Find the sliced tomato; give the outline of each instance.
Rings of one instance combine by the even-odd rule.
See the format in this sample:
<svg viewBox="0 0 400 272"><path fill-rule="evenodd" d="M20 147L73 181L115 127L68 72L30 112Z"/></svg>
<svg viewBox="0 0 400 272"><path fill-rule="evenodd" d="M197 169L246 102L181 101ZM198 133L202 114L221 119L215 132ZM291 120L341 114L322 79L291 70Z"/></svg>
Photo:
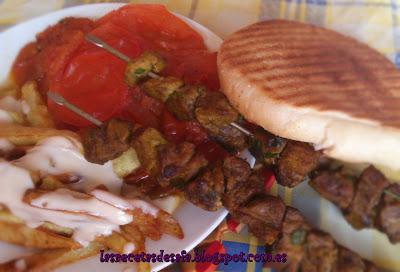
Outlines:
<svg viewBox="0 0 400 272"><path fill-rule="evenodd" d="M128 95L128 88L124 82L124 77L125 63L101 49L93 48L92 50L88 50L76 55L68 64L64 72L60 74L58 78L51 83L51 90L61 95L68 101L94 117L102 121L109 119L115 114L120 111ZM56 119L68 124L78 127L83 127L91 124L85 119L74 113L65 107L57 105L51 101L48 101L49 108Z"/></svg>
<svg viewBox="0 0 400 272"><path fill-rule="evenodd" d="M111 22L126 29L130 32L136 33L148 40L150 40L155 48L168 50L191 49L204 49L204 45L202 37L188 25L180 19L168 11L163 5L149 4L136 4L134 5L127 5L119 9L109 13L96 21L96 26Z"/></svg>
<svg viewBox="0 0 400 272"><path fill-rule="evenodd" d="M13 65L12 72L13 78L18 86L21 86L29 80L36 80L39 85L39 89L44 96L48 89L50 80L63 69L73 52L79 47L83 40L84 34L91 30L94 24L92 20L84 18L66 18L59 23L46 29L37 36L37 41L26 45L19 53Z"/></svg>

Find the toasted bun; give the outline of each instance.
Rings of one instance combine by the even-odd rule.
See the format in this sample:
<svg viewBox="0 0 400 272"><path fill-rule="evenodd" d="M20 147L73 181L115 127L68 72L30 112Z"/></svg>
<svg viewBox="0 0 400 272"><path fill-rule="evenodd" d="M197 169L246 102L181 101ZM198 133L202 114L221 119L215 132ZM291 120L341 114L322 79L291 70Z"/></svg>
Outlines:
<svg viewBox="0 0 400 272"><path fill-rule="evenodd" d="M400 150L400 73L390 61L371 48L353 39L329 30L297 22L281 20L273 20L253 24L233 34L223 42L218 57L218 66L222 89L232 104L250 121L281 137L312 143L319 149L323 149L327 155L347 162L364 163L371 163L380 168L387 168L393 172L400 172L400 161L398 157Z"/></svg>

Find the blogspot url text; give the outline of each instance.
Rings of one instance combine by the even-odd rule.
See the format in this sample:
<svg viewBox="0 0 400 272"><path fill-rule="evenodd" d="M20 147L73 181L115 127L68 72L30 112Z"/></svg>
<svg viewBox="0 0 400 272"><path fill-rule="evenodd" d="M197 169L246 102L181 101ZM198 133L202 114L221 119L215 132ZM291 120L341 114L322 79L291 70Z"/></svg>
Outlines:
<svg viewBox="0 0 400 272"><path fill-rule="evenodd" d="M146 253L144 252L133 254L134 253L126 254L111 253L100 250L100 262L104 263L105 262L115 263L124 262L137 262L135 263L144 262L150 263L163 262L171 263L190 262L194 262L198 263L203 262L212 263L216 265L222 264L227 265L231 262L250 262L273 263L287 263L287 254L283 253L276 254L264 253L258 253L256 254L240 252L239 254L218 253L208 254L204 251L195 251L194 254L188 253L184 250L179 253L166 253L162 249L158 254L154 253Z"/></svg>

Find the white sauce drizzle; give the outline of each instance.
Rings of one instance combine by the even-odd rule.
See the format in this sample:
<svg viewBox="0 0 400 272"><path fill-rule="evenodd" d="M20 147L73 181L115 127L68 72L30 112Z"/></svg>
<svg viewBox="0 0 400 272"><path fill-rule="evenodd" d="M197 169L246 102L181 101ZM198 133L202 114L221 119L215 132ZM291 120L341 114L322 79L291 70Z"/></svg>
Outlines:
<svg viewBox="0 0 400 272"><path fill-rule="evenodd" d="M14 163L14 164L33 171L38 171L42 176L51 175L70 174L81 177L81 182L73 185L75 189L87 191L93 190L97 185L105 185L111 192L119 193L123 181L114 172L111 160L102 165L88 162L80 152L79 145L74 140L59 136L56 136L45 139L29 150L27 154Z"/></svg>
<svg viewBox="0 0 400 272"><path fill-rule="evenodd" d="M121 198L106 191L102 190L95 190L90 193L90 194L99 200L104 201L104 202L124 210L126 210L141 209L143 213L149 214L155 217L157 216L159 209L155 206L142 200L136 199L127 199Z"/></svg>
<svg viewBox="0 0 400 272"><path fill-rule="evenodd" d="M28 189L33 189L34 185L30 176L29 171L14 165L8 162L0 162L0 202L6 205L14 215L22 219L29 226L34 228L39 226L45 222L52 222L64 227L70 228L74 230L73 237L76 241L85 246L97 236L102 235L108 236L114 231L119 231L119 226L127 224L134 220L133 215L123 210L140 208L146 213L157 215L158 209L150 204L140 200L129 200L123 199L108 192L100 190L93 190L92 196L66 189L59 189L42 195L32 200L30 204L23 202L23 196Z"/></svg>
<svg viewBox="0 0 400 272"><path fill-rule="evenodd" d="M114 223L108 222L105 218L101 218L81 213L64 212L40 208L32 206L22 201L24 195L26 190L35 188L28 171L13 165L8 162L0 162L0 187L1 191L0 198L0 202L6 205L14 215L24 220L27 225L31 227L36 227L47 221L55 223L61 226L70 228L74 230L73 238L82 245L86 245L98 235L109 235L114 231L119 231L119 225L127 223L127 218L125 214L121 217L121 213L115 213ZM59 202L60 207L68 204L61 199L54 200L50 198L46 204L52 206L55 205L51 201ZM84 203L84 208L90 210L88 203ZM42 198L47 198L45 194ZM93 205L93 201L89 204Z"/></svg>

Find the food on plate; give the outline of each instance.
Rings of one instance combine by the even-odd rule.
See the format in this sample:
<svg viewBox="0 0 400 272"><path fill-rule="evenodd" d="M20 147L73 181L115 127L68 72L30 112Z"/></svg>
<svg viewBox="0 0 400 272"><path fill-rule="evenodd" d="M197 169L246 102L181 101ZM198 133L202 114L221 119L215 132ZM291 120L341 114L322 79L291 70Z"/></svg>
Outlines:
<svg viewBox="0 0 400 272"><path fill-rule="evenodd" d="M329 30L302 23L282 20L272 20L251 25L240 30L227 38L222 45L217 59L222 90L232 104L247 120L263 127L269 134L264 134L258 129L254 130L250 150L260 162L274 170L278 183L284 186L293 187L311 178L310 185L323 196L340 207L348 220L355 228L376 228L385 233L393 244L400 242L400 195L389 180L399 181L400 166L396 158L400 143L399 120L394 106L400 103L396 82L400 79L400 73L390 61L369 47L350 38ZM384 201L388 196L392 199L389 205ZM363 171L355 172L359 163ZM384 216L387 226L381 225Z"/></svg>

